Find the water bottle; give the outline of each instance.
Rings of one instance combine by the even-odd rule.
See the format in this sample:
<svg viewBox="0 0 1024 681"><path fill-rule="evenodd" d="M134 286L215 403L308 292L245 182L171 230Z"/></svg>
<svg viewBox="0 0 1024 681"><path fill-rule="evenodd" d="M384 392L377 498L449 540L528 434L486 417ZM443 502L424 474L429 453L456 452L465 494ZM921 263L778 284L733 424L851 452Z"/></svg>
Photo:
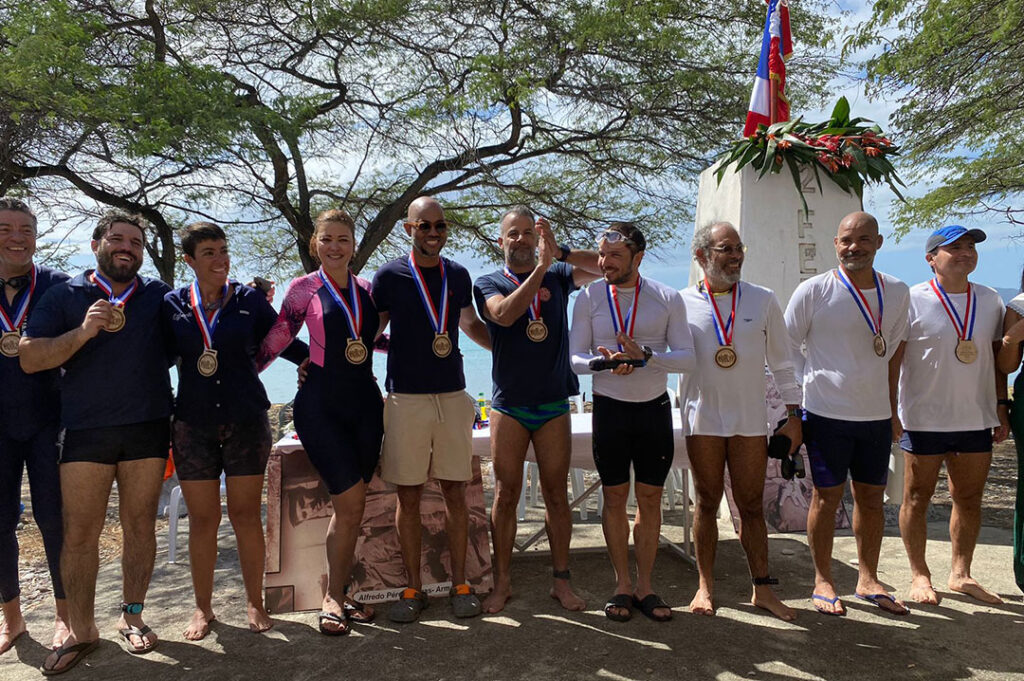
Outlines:
<svg viewBox="0 0 1024 681"><path fill-rule="evenodd" d="M480 421L485 423L487 420L486 403L484 395L481 391L478 395L477 403Z"/></svg>

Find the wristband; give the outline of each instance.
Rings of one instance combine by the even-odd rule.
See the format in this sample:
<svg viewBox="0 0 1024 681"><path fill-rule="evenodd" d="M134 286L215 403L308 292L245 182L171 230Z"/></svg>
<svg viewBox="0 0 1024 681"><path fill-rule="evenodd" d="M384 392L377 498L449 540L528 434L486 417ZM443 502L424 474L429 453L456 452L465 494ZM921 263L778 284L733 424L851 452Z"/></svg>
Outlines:
<svg viewBox="0 0 1024 681"><path fill-rule="evenodd" d="M651 359L654 353L653 349L648 346L644 345L642 349L644 356L644 361L648 363Z"/></svg>
<svg viewBox="0 0 1024 681"><path fill-rule="evenodd" d="M565 262L571 253L571 249L568 245L564 244L559 244L560 251L560 255L555 259L561 262Z"/></svg>
<svg viewBox="0 0 1024 681"><path fill-rule="evenodd" d="M1014 404L1012 399L998 399L997 402L997 406L1005 406L1010 407Z"/></svg>
<svg viewBox="0 0 1024 681"><path fill-rule="evenodd" d="M787 417L794 417L798 419L802 418L801 417L801 413L799 408L794 408L790 409L787 409L786 413Z"/></svg>

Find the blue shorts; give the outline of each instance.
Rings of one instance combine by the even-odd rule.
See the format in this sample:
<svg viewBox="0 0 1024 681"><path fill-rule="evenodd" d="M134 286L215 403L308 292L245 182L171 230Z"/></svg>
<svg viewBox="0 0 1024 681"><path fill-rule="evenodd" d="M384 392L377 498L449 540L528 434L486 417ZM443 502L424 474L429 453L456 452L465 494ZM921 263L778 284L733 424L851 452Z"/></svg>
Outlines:
<svg viewBox="0 0 1024 681"><path fill-rule="evenodd" d="M570 406L568 400L562 400L531 407L492 406L493 410L509 416L514 419L530 432L535 432L551 420L570 413Z"/></svg>
<svg viewBox="0 0 1024 681"><path fill-rule="evenodd" d="M816 487L828 488L844 484L848 475L855 482L873 485L886 485L891 449L891 420L861 421L839 420L817 415L805 410L803 420L803 438L807 448L813 481Z"/></svg>
<svg viewBox="0 0 1024 681"><path fill-rule="evenodd" d="M904 431L900 442L902 449L916 455L942 455L950 453L983 453L992 451L993 439L991 428L982 430L943 432L925 431Z"/></svg>

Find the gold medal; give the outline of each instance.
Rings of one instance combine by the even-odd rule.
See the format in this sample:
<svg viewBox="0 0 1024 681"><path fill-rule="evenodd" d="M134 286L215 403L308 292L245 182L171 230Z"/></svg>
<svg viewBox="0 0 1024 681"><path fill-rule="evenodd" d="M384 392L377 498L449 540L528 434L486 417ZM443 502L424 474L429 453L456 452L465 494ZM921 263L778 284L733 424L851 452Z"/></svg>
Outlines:
<svg viewBox="0 0 1024 681"><path fill-rule="evenodd" d="M21 336L17 331L6 331L0 337L0 354L10 358L17 357L19 353L19 344Z"/></svg>
<svg viewBox="0 0 1024 681"><path fill-rule="evenodd" d="M730 344L719 348L715 355L715 363L720 367L726 369L733 367L737 361L737 356L734 349Z"/></svg>
<svg viewBox="0 0 1024 681"><path fill-rule="evenodd" d="M873 338L873 347L875 354L879 357L885 357L887 348L886 343L881 333L877 333Z"/></svg>
<svg viewBox="0 0 1024 681"><path fill-rule="evenodd" d="M352 364L361 364L366 360L368 353L366 346L361 339L349 338L347 344L345 354L346 359Z"/></svg>
<svg viewBox="0 0 1024 681"><path fill-rule="evenodd" d="M538 318L529 322L526 328L526 334L529 339L534 342L542 342L548 337L548 329L542 319Z"/></svg>
<svg viewBox="0 0 1024 681"><path fill-rule="evenodd" d="M106 328L107 332L118 332L126 325L126 316L122 307L112 307L111 314L112 319Z"/></svg>
<svg viewBox="0 0 1024 681"><path fill-rule="evenodd" d="M217 372L218 368L217 351L210 349L205 349L197 361L197 368L200 374L205 377L213 376Z"/></svg>
<svg viewBox="0 0 1024 681"><path fill-rule="evenodd" d="M436 334L432 344L432 349L435 355L440 358L445 358L451 353L452 347L452 343L447 332Z"/></svg>
<svg viewBox="0 0 1024 681"><path fill-rule="evenodd" d="M958 360L965 364L970 364L977 360L978 354L978 350L974 341L970 339L959 339L955 349L955 355Z"/></svg>

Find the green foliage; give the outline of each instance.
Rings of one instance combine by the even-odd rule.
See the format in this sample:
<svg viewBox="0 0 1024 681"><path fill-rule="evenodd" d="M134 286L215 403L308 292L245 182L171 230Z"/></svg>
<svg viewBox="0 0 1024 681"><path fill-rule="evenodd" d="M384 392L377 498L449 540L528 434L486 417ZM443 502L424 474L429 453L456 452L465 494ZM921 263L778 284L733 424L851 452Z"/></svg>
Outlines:
<svg viewBox="0 0 1024 681"><path fill-rule="evenodd" d="M807 206L801 187L800 169L811 168L821 191L821 173L847 193L862 197L865 183L885 183L902 199L897 185L904 186L887 156L899 154L899 148L883 135L880 127L863 118L850 118L850 105L844 96L836 103L829 120L814 124L803 123L800 118L766 126L762 125L748 138L735 142L730 149L719 156L716 177L719 184L731 165L736 173L749 164L759 172L758 179L769 173L780 173L785 167L791 175L806 212Z"/></svg>
<svg viewBox="0 0 1024 681"><path fill-rule="evenodd" d="M1020 0L886 0L875 4L872 18L848 41L849 50L881 45L881 52L866 62L868 94L899 103L892 121L905 143L905 157L913 169L907 177L929 188L923 196L912 198L896 210L897 226L902 232L914 227L931 228L955 218L973 214L1002 214L1012 222L1021 222L1021 196L1024 189L1024 141L1019 134L1021 119L1019 100L1024 87L1024 42L1019 38L1024 31L1024 3Z"/></svg>

